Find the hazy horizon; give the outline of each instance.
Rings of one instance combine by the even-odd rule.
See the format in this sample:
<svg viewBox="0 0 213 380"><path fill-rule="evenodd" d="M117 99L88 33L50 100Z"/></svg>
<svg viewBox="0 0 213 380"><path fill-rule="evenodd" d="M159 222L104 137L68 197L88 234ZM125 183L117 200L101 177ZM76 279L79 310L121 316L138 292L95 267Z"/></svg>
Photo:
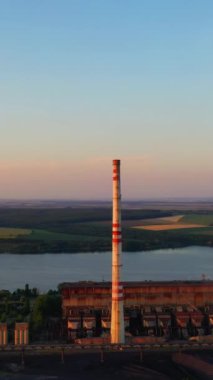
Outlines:
<svg viewBox="0 0 213 380"><path fill-rule="evenodd" d="M112 202L112 197L106 198L51 198L20 198L8 198L4 197L6 198L0 198L0 202L83 202L81 203L88 202L88 203L97 202L103 203L105 202L109 203ZM213 197L164 197L154 198L156 197L151 198L147 198L143 197L145 198L122 198L122 201L125 202L139 203L140 202L163 202L167 203L178 202L213 202Z"/></svg>

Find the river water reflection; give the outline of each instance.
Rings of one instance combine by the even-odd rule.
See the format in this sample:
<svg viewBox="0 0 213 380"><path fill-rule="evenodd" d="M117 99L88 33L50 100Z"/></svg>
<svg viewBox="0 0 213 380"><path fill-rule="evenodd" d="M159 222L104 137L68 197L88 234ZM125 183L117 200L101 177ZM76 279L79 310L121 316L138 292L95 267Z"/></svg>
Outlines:
<svg viewBox="0 0 213 380"><path fill-rule="evenodd" d="M27 282L31 287L36 287L41 291L45 291L49 289L55 289L60 282L67 282L87 280L106 281L111 279L111 252L105 252L103 253L54 254L38 254L34 255L28 254L21 255L7 254L0 254L0 289L6 289L13 290L17 288L23 288ZM188 248L158 250L143 252L133 252L123 253L123 281L158 280L184 280L201 279L202 273L208 278L213 279L213 248L203 247L186 247Z"/></svg>

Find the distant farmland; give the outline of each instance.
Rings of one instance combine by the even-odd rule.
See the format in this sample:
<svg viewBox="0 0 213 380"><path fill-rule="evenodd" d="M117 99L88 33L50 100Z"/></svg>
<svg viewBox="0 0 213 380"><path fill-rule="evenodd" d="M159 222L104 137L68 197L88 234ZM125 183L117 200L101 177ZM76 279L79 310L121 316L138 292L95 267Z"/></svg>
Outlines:
<svg viewBox="0 0 213 380"><path fill-rule="evenodd" d="M109 251L112 247L111 238L112 234L111 229L111 225L112 211L108 208L84 208L39 209L0 209L0 253L8 252L15 253L47 253L45 252L58 253L65 252L70 253L104 251ZM145 210L141 209L133 210L122 210L122 220L123 250L128 251L145 251L153 249L183 247L193 245L213 246L213 212L201 211L195 212L187 210L173 210L169 211L161 210Z"/></svg>
<svg viewBox="0 0 213 380"><path fill-rule="evenodd" d="M196 213L194 213L185 215L184 216L182 220L184 223L192 223L201 224L207 226L213 226L213 215L212 213L206 214L208 213L202 214L198 214L200 213L194 214Z"/></svg>
<svg viewBox="0 0 213 380"><path fill-rule="evenodd" d="M192 224L177 224L173 223L175 224L163 224L155 225L145 226L135 227L137 228L146 230L157 231L161 231L183 229L200 228L206 227L202 225Z"/></svg>
<svg viewBox="0 0 213 380"><path fill-rule="evenodd" d="M8 228L0 227L0 239L12 239L16 238L20 236L26 236L31 234L32 232L32 231L28 229L16 228Z"/></svg>
<svg viewBox="0 0 213 380"><path fill-rule="evenodd" d="M194 215L194 217L190 218L190 215L188 218L183 215L174 215L174 216L159 218L151 219L147 219L143 221L142 225L136 226L135 227L135 228L153 231L162 231L180 229L201 228L206 227L206 224L199 224L195 223L200 221L200 219L201 219L207 223L207 219L201 218L199 219L199 215ZM209 218L208 218L209 221L211 219Z"/></svg>

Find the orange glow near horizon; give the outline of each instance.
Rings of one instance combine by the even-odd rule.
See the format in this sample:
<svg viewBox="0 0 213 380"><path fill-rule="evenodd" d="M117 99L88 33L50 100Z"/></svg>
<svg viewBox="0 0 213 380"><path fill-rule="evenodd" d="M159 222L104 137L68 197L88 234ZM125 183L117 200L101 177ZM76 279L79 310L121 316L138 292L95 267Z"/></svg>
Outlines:
<svg viewBox="0 0 213 380"><path fill-rule="evenodd" d="M0 198L34 198L99 199L109 199L111 196L111 158L106 157L72 161L49 161L45 160L37 161L0 161L1 187ZM158 197L206 197L211 196L212 176L209 168L196 170L186 165L180 169L177 165L164 165L159 161L147 156L142 157L121 157L122 198L137 198L135 199Z"/></svg>

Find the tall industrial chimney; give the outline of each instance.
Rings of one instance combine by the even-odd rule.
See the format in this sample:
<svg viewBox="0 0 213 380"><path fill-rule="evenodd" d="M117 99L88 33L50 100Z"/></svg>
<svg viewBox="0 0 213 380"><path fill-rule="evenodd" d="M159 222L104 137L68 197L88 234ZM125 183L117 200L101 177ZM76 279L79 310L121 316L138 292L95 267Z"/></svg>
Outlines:
<svg viewBox="0 0 213 380"><path fill-rule="evenodd" d="M124 343L125 339L124 328L123 293L123 286L121 280L121 261L122 245L121 222L121 205L120 176L120 160L113 160L113 204L112 237L112 299L111 322L111 344L119 344Z"/></svg>

